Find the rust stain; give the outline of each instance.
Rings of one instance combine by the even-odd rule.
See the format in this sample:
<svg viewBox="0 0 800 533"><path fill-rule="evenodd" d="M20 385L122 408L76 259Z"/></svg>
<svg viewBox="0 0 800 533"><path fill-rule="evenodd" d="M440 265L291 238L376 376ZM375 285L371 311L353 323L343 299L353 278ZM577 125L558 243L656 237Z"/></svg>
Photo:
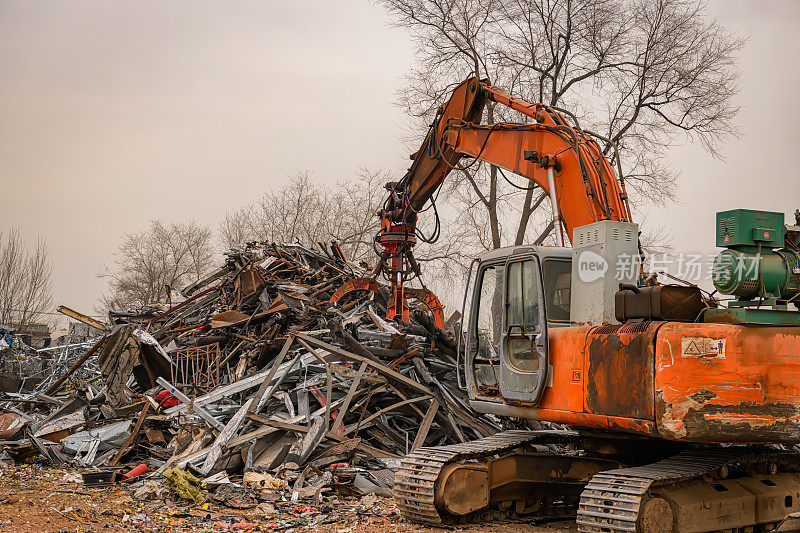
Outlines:
<svg viewBox="0 0 800 533"><path fill-rule="evenodd" d="M718 396L712 391L706 389L702 389L702 390L689 396L692 399L696 402L700 404L704 403Z"/></svg>
<svg viewBox="0 0 800 533"><path fill-rule="evenodd" d="M757 328L719 324L689 324L669 323L660 329L655 350L655 390L656 402L655 417L660 433L664 438L700 442L796 442L800 437L800 329L774 328ZM726 358L683 358L680 353L681 339L686 336L726 340Z"/></svg>
<svg viewBox="0 0 800 533"><path fill-rule="evenodd" d="M613 416L646 419L652 419L654 415L654 394L653 390L654 370L654 335L659 325L655 324L649 328L644 326L645 331L626 330L626 325L607 333L602 327L591 334L588 352L587 392L586 403L587 409L591 412Z"/></svg>
<svg viewBox="0 0 800 533"><path fill-rule="evenodd" d="M687 396L685 401L669 405L658 392L659 396L657 403L657 422L660 434L666 438L699 442L800 442L800 407L790 403L764 403L748 402L726 405L708 403L707 396L699 393ZM702 401L698 401L694 396L698 396Z"/></svg>

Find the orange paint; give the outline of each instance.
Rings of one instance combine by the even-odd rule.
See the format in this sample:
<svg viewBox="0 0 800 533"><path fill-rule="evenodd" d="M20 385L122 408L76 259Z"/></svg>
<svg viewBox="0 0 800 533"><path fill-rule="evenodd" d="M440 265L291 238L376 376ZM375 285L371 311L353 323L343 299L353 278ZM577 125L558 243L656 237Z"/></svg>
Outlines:
<svg viewBox="0 0 800 533"><path fill-rule="evenodd" d="M595 328L591 327L552 328L550 332L551 383L537 407L518 406L531 418L587 428L630 432L676 440L713 443L722 442L800 442L800 328L772 327L753 327L719 324L668 323L654 323L644 331L633 331L632 326ZM725 357L699 357L682 353L683 337L725 340ZM649 371L636 370L627 365L616 365L626 354L637 354L637 363L650 365ZM637 398L622 406L612 401L602 401L603 394L608 398ZM619 409L651 414L647 416L618 416ZM653 395L652 400L642 395L643 390Z"/></svg>

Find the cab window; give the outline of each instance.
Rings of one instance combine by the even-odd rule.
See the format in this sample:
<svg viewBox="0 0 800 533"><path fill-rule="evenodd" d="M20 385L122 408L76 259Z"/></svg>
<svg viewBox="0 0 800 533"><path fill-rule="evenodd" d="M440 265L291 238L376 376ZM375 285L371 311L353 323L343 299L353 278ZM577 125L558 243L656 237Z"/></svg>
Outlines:
<svg viewBox="0 0 800 533"><path fill-rule="evenodd" d="M571 276L571 261L568 259L545 259L542 264L545 302L547 314L547 318L549 322L568 322L570 318Z"/></svg>
<svg viewBox="0 0 800 533"><path fill-rule="evenodd" d="M536 263L532 260L513 262L508 267L506 326L507 339L505 345L508 362L517 370L534 373L539 371L539 358L532 339L532 335L540 332L542 326L539 319L539 293L537 284Z"/></svg>
<svg viewBox="0 0 800 533"><path fill-rule="evenodd" d="M477 350L474 352L476 356L484 359L495 360L499 357L500 349L499 349L502 327L502 266L489 266L482 270L479 288L478 308L476 315L476 324L473 334Z"/></svg>
<svg viewBox="0 0 800 533"><path fill-rule="evenodd" d="M537 286L536 266L533 260L515 262L510 264L507 291L507 330L516 329L525 333L535 333L540 331L539 316L539 302Z"/></svg>

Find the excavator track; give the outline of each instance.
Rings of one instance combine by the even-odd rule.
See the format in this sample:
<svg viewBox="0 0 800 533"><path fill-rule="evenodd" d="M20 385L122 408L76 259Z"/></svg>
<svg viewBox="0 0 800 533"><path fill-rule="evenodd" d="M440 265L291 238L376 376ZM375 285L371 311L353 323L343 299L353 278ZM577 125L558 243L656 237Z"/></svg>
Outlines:
<svg viewBox="0 0 800 533"><path fill-rule="evenodd" d="M394 494L398 508L406 519L418 523L436 526L450 525L456 521L455 517L443 516L437 509L435 503L435 484L442 470L446 465L462 461L487 457L511 451L517 448L539 444L553 444L573 442L579 437L576 432L547 430L533 431L511 430L477 440L459 444L436 447L422 447L412 452L403 459L395 477Z"/></svg>
<svg viewBox="0 0 800 533"><path fill-rule="evenodd" d="M670 489L680 490L681 484L692 481L702 481L716 478L725 479L729 470L738 467L751 469L759 465L772 465L774 475L779 467L785 471L800 472L800 459L797 454L788 452L755 453L741 448L718 448L714 449L691 449L657 462L641 466L604 471L593 476L581 495L577 517L578 531L584 533L607 533L626 532L673 531L673 515L668 503L658 496L659 491ZM718 529L733 530L758 525L741 523L734 526L728 525ZM786 500L787 513L799 505L788 496ZM718 528L705 529L698 523L694 531L712 531ZM756 481L770 477L768 473L755 477ZM795 492L800 489L795 480L790 489ZM729 490L723 486L720 490ZM764 485L775 485L771 482Z"/></svg>

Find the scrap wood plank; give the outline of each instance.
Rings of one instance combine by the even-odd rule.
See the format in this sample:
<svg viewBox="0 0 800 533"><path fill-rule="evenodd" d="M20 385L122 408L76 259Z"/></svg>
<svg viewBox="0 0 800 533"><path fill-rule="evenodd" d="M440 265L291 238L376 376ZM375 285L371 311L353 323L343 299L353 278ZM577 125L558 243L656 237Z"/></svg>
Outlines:
<svg viewBox="0 0 800 533"><path fill-rule="evenodd" d="M362 378L367 367L367 362L362 362L354 378L351 386L346 396L343 404L339 410L335 423L331 429L331 433L336 434L341 426L350 404L357 389L360 384Z"/></svg>
<svg viewBox="0 0 800 533"><path fill-rule="evenodd" d="M260 386L254 397L255 401L250 405L249 413L255 413L262 405L262 399L276 374L281 364L286 356L294 341L293 335L289 335L280 352L276 357L265 380ZM277 385L273 387L272 391L276 390ZM291 369L289 368L286 373Z"/></svg>
<svg viewBox="0 0 800 533"><path fill-rule="evenodd" d="M413 388L422 393L430 395L432 394L431 390L419 383L393 370L382 364L365 357L360 356L342 349L336 346L301 333L297 334L298 339L302 339L309 344L319 347L339 356L361 362L366 362L377 371L381 374L400 382L409 387Z"/></svg>
<svg viewBox="0 0 800 533"><path fill-rule="evenodd" d="M298 339L299 341L310 353L324 364L326 373L326 390L325 417L324 421L325 427L325 432L329 431L330 425L331 412L332 382L332 376L329 364L315 349L302 339Z"/></svg>
<svg viewBox="0 0 800 533"><path fill-rule="evenodd" d="M167 460L167 462L147 477L153 477L160 474L167 469L173 466L180 468L184 468L187 464L204 459L211 450L211 446L207 446L199 450L188 453L185 452L174 456ZM236 438L228 442L228 447L231 448L263 437L280 430L270 427L258 429Z"/></svg>
<svg viewBox="0 0 800 533"><path fill-rule="evenodd" d="M302 415L305 419L306 423L310 423L310 412L309 393L304 383L302 387L297 391L298 401L298 414Z"/></svg>
<svg viewBox="0 0 800 533"><path fill-rule="evenodd" d="M352 441L358 441L356 448L376 458L399 458L396 454L375 448L365 443L358 438L349 438L333 434L328 431L326 437L338 443L346 443ZM293 423L293 419L285 421L280 421L258 415L250 414L248 418L261 423L274 431L282 429L288 430L300 433L307 433L309 429L308 427ZM233 447L236 438L229 443L229 447ZM321 414L321 409L313 414ZM250 440L253 440L261 437L256 437ZM261 428L258 432L265 429Z"/></svg>
<svg viewBox="0 0 800 533"><path fill-rule="evenodd" d="M212 445L210 450L203 464L199 470L204 475L208 475L214 467L223 453L225 445L230 441L243 422L244 418L253 402L254 398L249 398L234 415L219 434Z"/></svg>
<svg viewBox="0 0 800 533"><path fill-rule="evenodd" d="M318 463L320 461L333 456L347 455L356 449L363 439L357 437L344 440L330 446L320 453L316 453L310 458L315 466L320 467Z"/></svg>
<svg viewBox="0 0 800 533"><path fill-rule="evenodd" d="M152 474L149 477L159 474L168 468L174 466L182 468L187 464L204 459L211 450L213 446L208 446L202 449L188 453L185 452L174 456ZM281 429L269 426L266 426L231 439L227 444L227 449L233 449L281 430ZM300 421L300 416L284 421L287 423L294 423Z"/></svg>
<svg viewBox="0 0 800 533"><path fill-rule="evenodd" d="M414 451L420 447L424 446L424 444L437 411L439 407L439 402L434 398L425 414L419 430L412 445L411 451Z"/></svg>
<svg viewBox="0 0 800 533"><path fill-rule="evenodd" d="M355 368L350 368L339 363L330 362L330 368L333 373L343 377L350 378L356 377L357 369ZM362 381L373 383L386 383L387 379L381 375L375 374L367 374L362 377Z"/></svg>
<svg viewBox="0 0 800 533"><path fill-rule="evenodd" d="M151 407L151 403L145 402L132 431L112 459L108 463L109 467L116 465L136 439L148 412Z"/></svg>
<svg viewBox="0 0 800 533"><path fill-rule="evenodd" d="M384 408L371 415L358 423L346 427L343 436L347 436L361 425L363 425L373 420L384 413L397 409L403 406L434 398L432 395L426 395L399 401Z"/></svg>
<svg viewBox="0 0 800 533"><path fill-rule="evenodd" d="M322 441L326 433L325 420L319 416L315 416L313 420L312 424L301 441L299 449L290 453L286 458L287 463L294 463L298 465L303 465L306 460Z"/></svg>
<svg viewBox="0 0 800 533"><path fill-rule="evenodd" d="M261 415L254 413L248 413L248 418L253 421L273 427L296 432L304 433L308 432L309 427L297 424L296 422L303 421L304 415L300 414L287 420L282 420ZM344 398L333 401L330 408L337 408L344 400ZM308 416L312 417L317 416L325 412L324 407L315 411Z"/></svg>
<svg viewBox="0 0 800 533"><path fill-rule="evenodd" d="M247 417L256 422L276 428L301 433L306 433L310 430L308 427L266 417L253 413L248 413Z"/></svg>

